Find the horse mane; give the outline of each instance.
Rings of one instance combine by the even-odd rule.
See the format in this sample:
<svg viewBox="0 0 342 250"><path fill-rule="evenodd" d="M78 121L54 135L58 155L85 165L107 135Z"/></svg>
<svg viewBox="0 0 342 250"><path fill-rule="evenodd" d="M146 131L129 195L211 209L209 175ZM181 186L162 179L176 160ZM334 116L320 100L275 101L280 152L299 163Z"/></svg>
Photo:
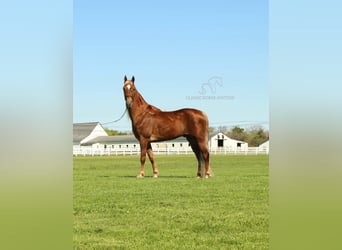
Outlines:
<svg viewBox="0 0 342 250"><path fill-rule="evenodd" d="M136 97L135 95L135 101L140 105L149 105L142 96L137 89L135 89L136 93L135 92Z"/></svg>
<svg viewBox="0 0 342 250"><path fill-rule="evenodd" d="M150 113L154 113L161 112L162 110L146 102L144 98L142 96L136 88L136 96L135 98L139 106L140 105L147 105L147 109L146 111Z"/></svg>

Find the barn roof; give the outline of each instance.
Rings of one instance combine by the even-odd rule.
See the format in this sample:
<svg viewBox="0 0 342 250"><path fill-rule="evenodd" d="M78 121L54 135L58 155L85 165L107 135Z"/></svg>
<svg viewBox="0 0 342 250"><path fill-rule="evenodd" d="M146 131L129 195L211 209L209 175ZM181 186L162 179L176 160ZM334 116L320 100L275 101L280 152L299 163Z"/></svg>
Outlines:
<svg viewBox="0 0 342 250"><path fill-rule="evenodd" d="M215 136L219 134L223 134L225 137L229 137L222 131L215 131L217 132L213 132L209 133L209 138L213 138L211 137Z"/></svg>
<svg viewBox="0 0 342 250"><path fill-rule="evenodd" d="M118 136L99 136L82 144L83 145L91 145L96 143L107 144L116 144L135 143L139 143L137 139L132 135L122 135Z"/></svg>
<svg viewBox="0 0 342 250"><path fill-rule="evenodd" d="M243 141L242 141L234 139L233 139L229 137L225 134L224 133L219 131L220 132L214 132L209 134L209 139L210 139L218 135L219 134L223 134L224 137L229 139L230 140L235 141L241 143L248 143Z"/></svg>
<svg viewBox="0 0 342 250"><path fill-rule="evenodd" d="M73 143L79 143L85 138L91 134L91 133L99 123L100 122L89 122L85 123L74 123L73 126Z"/></svg>
<svg viewBox="0 0 342 250"><path fill-rule="evenodd" d="M260 144L259 147L269 147L269 138L268 140Z"/></svg>

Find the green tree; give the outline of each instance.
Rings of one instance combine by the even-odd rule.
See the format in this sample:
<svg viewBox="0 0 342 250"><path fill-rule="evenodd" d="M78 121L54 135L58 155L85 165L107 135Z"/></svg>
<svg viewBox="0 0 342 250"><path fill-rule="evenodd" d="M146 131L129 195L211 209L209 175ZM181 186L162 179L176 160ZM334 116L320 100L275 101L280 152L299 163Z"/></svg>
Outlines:
<svg viewBox="0 0 342 250"><path fill-rule="evenodd" d="M231 130L227 132L227 136L231 138L232 139L243 141L246 141L246 139L248 136L244 129L237 126L236 126L231 129Z"/></svg>
<svg viewBox="0 0 342 250"><path fill-rule="evenodd" d="M109 136L122 135L127 135L131 133L119 131L106 128L104 128L104 129Z"/></svg>
<svg viewBox="0 0 342 250"><path fill-rule="evenodd" d="M248 141L249 146L253 147L257 147L258 146L269 139L269 135L268 131L266 131L261 127L252 127L248 132L247 143Z"/></svg>
<svg viewBox="0 0 342 250"><path fill-rule="evenodd" d="M258 127L253 127L247 130L244 129L237 126L235 126L225 134L232 139L243 141L248 143L248 145L252 147L256 147L258 146L269 139L269 135L268 131L265 131L262 127L256 126Z"/></svg>

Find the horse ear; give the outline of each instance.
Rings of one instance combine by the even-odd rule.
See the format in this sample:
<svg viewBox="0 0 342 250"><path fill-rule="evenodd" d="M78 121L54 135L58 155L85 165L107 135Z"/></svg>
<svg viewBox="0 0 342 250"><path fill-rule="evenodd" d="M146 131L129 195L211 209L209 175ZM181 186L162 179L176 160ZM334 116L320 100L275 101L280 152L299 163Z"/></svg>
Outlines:
<svg viewBox="0 0 342 250"><path fill-rule="evenodd" d="M124 78L124 82L128 81L127 80L127 76L125 74Z"/></svg>
<svg viewBox="0 0 342 250"><path fill-rule="evenodd" d="M135 78L135 77L133 75L131 80L134 84Z"/></svg>

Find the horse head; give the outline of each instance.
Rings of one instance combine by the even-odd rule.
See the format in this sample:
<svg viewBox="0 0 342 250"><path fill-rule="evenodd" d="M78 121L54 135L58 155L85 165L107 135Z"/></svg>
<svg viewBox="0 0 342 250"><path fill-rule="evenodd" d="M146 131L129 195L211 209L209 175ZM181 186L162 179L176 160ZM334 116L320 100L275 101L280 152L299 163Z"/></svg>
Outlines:
<svg viewBox="0 0 342 250"><path fill-rule="evenodd" d="M136 93L136 89L134 83L135 79L133 75L131 79L132 80L128 80L125 74L124 79L124 83L123 88L126 104L127 108L130 108L132 105L134 97Z"/></svg>

